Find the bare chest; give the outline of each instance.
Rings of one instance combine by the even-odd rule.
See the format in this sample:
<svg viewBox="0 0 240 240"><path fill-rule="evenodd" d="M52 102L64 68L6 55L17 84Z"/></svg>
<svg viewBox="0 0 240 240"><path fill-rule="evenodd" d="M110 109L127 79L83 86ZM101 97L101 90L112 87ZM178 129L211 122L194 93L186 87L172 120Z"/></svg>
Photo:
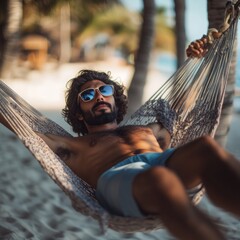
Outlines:
<svg viewBox="0 0 240 240"><path fill-rule="evenodd" d="M146 152L160 152L162 151L159 146L157 141L152 133L150 129L132 129L128 131L126 129L122 129L112 132L103 133L97 134L93 134L70 141L65 152L66 157L65 161L70 168L79 176L88 182L94 186L98 178L102 173L117 163L125 159L130 156Z"/></svg>
<svg viewBox="0 0 240 240"><path fill-rule="evenodd" d="M116 162L120 161L129 156L141 153L148 152L156 152L162 151L159 146L158 142L150 129L137 128L132 130L124 129L118 129L117 131L111 132L107 134L97 135L89 135L87 140L84 144L84 148L82 150L82 154L79 152L80 155L87 160L88 162L90 158L93 162L101 162L102 165L105 162Z"/></svg>

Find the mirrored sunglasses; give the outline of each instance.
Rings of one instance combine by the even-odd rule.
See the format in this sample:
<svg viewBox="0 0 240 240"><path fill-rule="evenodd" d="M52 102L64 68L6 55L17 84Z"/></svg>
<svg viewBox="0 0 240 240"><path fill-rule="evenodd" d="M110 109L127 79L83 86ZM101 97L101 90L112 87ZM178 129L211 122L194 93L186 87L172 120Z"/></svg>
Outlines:
<svg viewBox="0 0 240 240"><path fill-rule="evenodd" d="M104 85L97 88L89 88L84 90L78 94L78 103L80 97L82 101L87 102L88 102L94 99L96 94L96 91L98 91L101 95L105 97L112 96L114 93L114 86L112 85Z"/></svg>

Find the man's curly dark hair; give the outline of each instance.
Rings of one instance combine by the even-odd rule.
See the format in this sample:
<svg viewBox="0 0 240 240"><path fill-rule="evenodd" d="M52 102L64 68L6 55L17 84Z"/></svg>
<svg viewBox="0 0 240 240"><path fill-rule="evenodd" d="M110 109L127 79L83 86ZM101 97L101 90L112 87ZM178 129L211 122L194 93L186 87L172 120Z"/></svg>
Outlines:
<svg viewBox="0 0 240 240"><path fill-rule="evenodd" d="M62 114L66 122L72 126L73 131L79 135L84 135L88 133L87 129L83 121L78 119L78 115L82 113L77 99L82 86L87 82L93 80L99 80L106 84L110 84L114 86L114 96L115 102L117 109L117 123L120 123L122 121L127 110L127 98L124 94L125 87L122 85L112 80L111 77L110 72L106 73L104 72L100 72L92 70L81 70L76 77L68 81L67 86L67 90L65 95L66 101L66 107L62 110Z"/></svg>

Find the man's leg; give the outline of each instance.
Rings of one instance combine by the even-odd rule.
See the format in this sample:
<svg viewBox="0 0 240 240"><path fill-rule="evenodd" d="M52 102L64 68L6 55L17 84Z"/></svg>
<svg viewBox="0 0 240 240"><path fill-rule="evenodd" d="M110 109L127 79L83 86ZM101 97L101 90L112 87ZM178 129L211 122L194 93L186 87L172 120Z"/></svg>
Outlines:
<svg viewBox="0 0 240 240"><path fill-rule="evenodd" d="M210 199L217 205L231 212L240 216L240 208L239 204L240 200L240 162L222 148L210 137L202 137L177 149L169 159L167 165L172 170L179 176L185 188L191 188L202 182Z"/></svg>
<svg viewBox="0 0 240 240"><path fill-rule="evenodd" d="M217 229L210 219L202 213L191 203L179 178L169 169L162 167L154 167L146 171L137 175L133 182L133 195L143 213L158 215L170 232L179 239L199 240L206 239L217 240L224 239L221 233Z"/></svg>

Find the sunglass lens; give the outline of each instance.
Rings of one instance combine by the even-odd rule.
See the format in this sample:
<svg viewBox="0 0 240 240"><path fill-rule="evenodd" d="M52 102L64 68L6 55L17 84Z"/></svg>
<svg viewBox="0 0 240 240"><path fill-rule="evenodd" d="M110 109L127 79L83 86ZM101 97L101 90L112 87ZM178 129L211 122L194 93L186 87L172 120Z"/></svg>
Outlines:
<svg viewBox="0 0 240 240"><path fill-rule="evenodd" d="M109 85L104 85L100 87L99 90L103 96L109 96L113 95L113 86Z"/></svg>
<svg viewBox="0 0 240 240"><path fill-rule="evenodd" d="M85 90L85 91L81 93L81 96L82 100L88 102L86 101L91 101L94 97L95 96L95 92L94 89L89 89Z"/></svg>

